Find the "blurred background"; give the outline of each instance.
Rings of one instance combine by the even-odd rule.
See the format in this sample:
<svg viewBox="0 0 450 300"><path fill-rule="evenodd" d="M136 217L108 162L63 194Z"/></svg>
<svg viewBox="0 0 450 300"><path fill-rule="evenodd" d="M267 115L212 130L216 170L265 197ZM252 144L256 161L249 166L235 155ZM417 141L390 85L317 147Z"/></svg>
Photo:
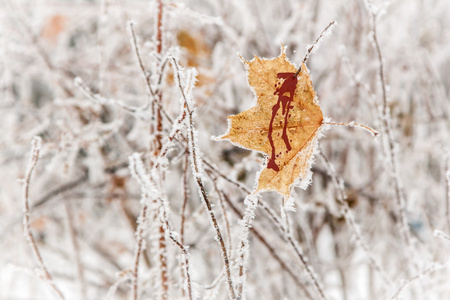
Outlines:
<svg viewBox="0 0 450 300"><path fill-rule="evenodd" d="M214 239L216 234L202 203L188 159L187 118L176 124L183 110L180 89L170 58L175 56L187 77L192 67L199 73L192 94L198 153L202 153L204 184L229 251L232 279L237 283L244 200L264 162L263 155L210 139L227 131L227 117L252 107L256 101L247 83L245 68L236 53L249 60L256 56L270 58L278 56L283 43L291 62L298 67L308 47L331 21L339 23L307 62L324 115L336 122L357 122L371 126L381 133L377 138L358 128L332 127L319 142L328 163L320 155L315 158L312 183L307 190L295 189L292 195L296 210L287 212L291 234L303 250L328 299L450 299L449 268L450 236L450 17L449 0L394 0L390 1L330 0L188 0L184 1L92 0L1 0L0 11L0 299L58 299L39 268L23 232L24 195L22 182L29 160L33 135L42 137L41 154L30 185L30 227L46 267L66 299L129 299L136 247L136 232L141 228L145 244L139 264L137 299L188 299L180 249L163 234L159 203L151 202L146 221L137 222L143 203L140 184L129 174L128 159L134 152L141 153L148 172L158 172L158 191L163 197L173 230L189 249L192 285L195 299L229 299L220 248ZM267 210L257 208L249 243L244 291L247 299L320 299L303 265L268 213L269 209L280 215L282 196L266 191L260 198ZM162 144L170 149L157 171L155 157L161 156ZM339 187L329 175L330 164L334 167ZM384 71L384 84L380 77L380 61ZM136 46L140 54L141 65L136 55ZM248 192L236 187L239 182ZM342 203L342 191L348 196ZM341 210L348 205L350 213Z"/></svg>

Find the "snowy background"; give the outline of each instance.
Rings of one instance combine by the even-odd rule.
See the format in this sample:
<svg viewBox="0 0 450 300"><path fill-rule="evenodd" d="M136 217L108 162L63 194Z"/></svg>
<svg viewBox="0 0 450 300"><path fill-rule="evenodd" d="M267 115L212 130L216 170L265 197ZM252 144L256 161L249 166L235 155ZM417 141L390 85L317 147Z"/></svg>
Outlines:
<svg viewBox="0 0 450 300"><path fill-rule="evenodd" d="M94 0L0 0L0 299L231 299L232 292L247 299L450 299L450 2L446 0L400 0L367 2L356 0L190 0L182 1ZM255 55L270 58L278 56L282 42L287 48L287 56L298 66L309 46L334 19L338 24L307 62L324 115L336 122L359 122L370 126L381 132L377 139L359 128L332 127L320 141L320 152L313 166L313 181L307 190L295 189L290 204L283 207L281 195L263 192L259 198L247 197L264 162L262 155L210 139L227 131L226 117L252 107L255 100L247 83L245 70L236 53L249 60ZM42 138L39 158L28 186L21 180L28 175L33 136ZM205 199L211 206L223 239L211 222ZM29 221L23 222L25 202L29 202ZM43 264L34 256L30 243L38 248ZM35 238L28 243L24 229ZM29 189L29 198L24 197L24 185ZM227 253L228 265L222 254Z"/></svg>

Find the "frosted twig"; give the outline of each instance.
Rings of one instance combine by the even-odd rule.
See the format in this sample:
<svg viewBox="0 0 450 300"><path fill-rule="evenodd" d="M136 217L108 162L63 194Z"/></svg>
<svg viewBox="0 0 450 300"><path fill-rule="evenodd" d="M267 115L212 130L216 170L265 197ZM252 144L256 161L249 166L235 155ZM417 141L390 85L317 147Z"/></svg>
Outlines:
<svg viewBox="0 0 450 300"><path fill-rule="evenodd" d="M446 206L445 213L446 215L447 229L450 234L450 153L448 153L445 162L445 172L446 192L446 201L445 208Z"/></svg>
<svg viewBox="0 0 450 300"><path fill-rule="evenodd" d="M389 287L391 282L381 267L377 262L374 256L361 233L361 231L351 211L347 201L347 196L343 189L343 183L342 179L338 177L332 165L321 149L319 149L319 156L323 159L324 163L335 189L337 196L338 203L341 207L341 212L344 217L346 221L349 225L354 236L356 241L367 256L369 263L377 272L383 280L385 285Z"/></svg>
<svg viewBox="0 0 450 300"><path fill-rule="evenodd" d="M183 201L180 214L181 219L180 222L180 241L183 245L184 243L184 237L185 219L186 215L185 217L186 210L189 194L187 178L187 175L189 167L189 156L187 151L186 151L184 164L183 177Z"/></svg>
<svg viewBox="0 0 450 300"><path fill-rule="evenodd" d="M273 247L271 245L267 240L263 234L256 228L253 226L249 229L255 237L266 247L269 252L280 265L283 270L287 272L297 285L303 290L305 294L309 299L314 299L310 293L306 287L304 282L294 273L288 265L278 254L279 250L277 250ZM223 195L225 200L235 214L241 219L244 218L242 214L236 206L225 193Z"/></svg>
<svg viewBox="0 0 450 300"><path fill-rule="evenodd" d="M163 4L162 0L157 0L157 11L156 24L156 34L157 48L157 52L159 55L162 51L162 33L163 27L162 29L163 10Z"/></svg>
<svg viewBox="0 0 450 300"><path fill-rule="evenodd" d="M219 202L222 212L226 228L229 248L228 247L228 250L230 254L232 250L231 233L229 221L226 208L225 209L224 202L224 198L223 200L224 195L223 191L218 188L217 181L217 177L211 172L213 171L208 170L207 173L211 179L213 183L214 188L218 196Z"/></svg>
<svg viewBox="0 0 450 300"><path fill-rule="evenodd" d="M127 271L123 271L116 275L118 278L110 287L105 298L105 300L111 300L119 286L124 282L128 280L129 280L130 274L131 273L128 269Z"/></svg>
<svg viewBox="0 0 450 300"><path fill-rule="evenodd" d="M64 206L67 218L68 229L73 249L74 254L74 258L76 266L81 299L87 300L86 287L86 282L84 274L84 267L80 257L80 252L79 245L77 240L76 231L74 225L73 215L70 209L70 204L66 201L64 201Z"/></svg>
<svg viewBox="0 0 450 300"><path fill-rule="evenodd" d="M184 101L184 108L188 116L188 131L189 149L191 156L191 165L194 177L198 187L200 196L216 232L216 239L221 248L227 278L228 290L231 299L236 299L236 295L234 290L232 281L228 255L224 240L223 239L220 228L211 205L200 175L200 167L198 164L198 158L197 147L194 135L193 111L190 109L188 101L183 88L181 85L181 80L178 62L173 58L172 58L174 66L176 70L176 76L178 80L178 85Z"/></svg>
<svg viewBox="0 0 450 300"><path fill-rule="evenodd" d="M221 172L210 162L207 159L203 158L202 159L203 163L207 166L218 175L225 180L234 185L240 189L246 194L251 194L252 192L251 190L246 187L246 186L239 182L230 178Z"/></svg>
<svg viewBox="0 0 450 300"><path fill-rule="evenodd" d="M151 85L150 78L147 74L140 54L136 36L134 29L133 21L129 21L128 23L132 37L133 46L138 62L139 66L144 77L147 89L148 94L154 98L155 94ZM147 101L145 108L143 108L144 110L148 108L151 102Z"/></svg>
<svg viewBox="0 0 450 300"><path fill-rule="evenodd" d="M316 50L320 43L322 38L331 32L333 28L337 23L336 21L332 21L321 33L311 46L309 46L300 66L294 76L295 77L299 76L297 75L302 71L303 63L304 65L307 61L311 53Z"/></svg>
<svg viewBox="0 0 450 300"><path fill-rule="evenodd" d="M306 272L310 278L322 299L327 299L324 292L321 284L319 283L314 271L304 256L302 251L300 247L292 237L291 235L286 234L286 230L283 226L281 221L272 210L272 209L265 204L264 201L259 201L260 204L264 211L268 213L272 221L280 231L280 232L286 239L295 252L302 264ZM213 170L220 176L229 182L235 185L241 189L245 192L251 194L250 190L240 183L224 175L211 164L204 159L205 164Z"/></svg>
<svg viewBox="0 0 450 300"><path fill-rule="evenodd" d="M160 167L161 159L165 157L171 148L173 144L172 143L175 138L182 128L180 126L186 117L186 112L183 108L183 110L178 117L173 125L173 129L172 131L167 138L166 144L162 145L162 146L154 167L156 168Z"/></svg>
<svg viewBox="0 0 450 300"><path fill-rule="evenodd" d="M313 268L310 264L307 259L304 255L303 251L298 243L292 236L290 232L284 227L282 222L271 208L266 205L261 200L261 205L266 213L267 213L272 221L276 226L282 235L287 241L288 243L293 249L296 255L299 259L302 265L310 280L311 280L321 299L328 299L325 294L323 290L323 285L319 281L315 272Z"/></svg>
<svg viewBox="0 0 450 300"><path fill-rule="evenodd" d="M151 129L151 133L155 133L155 154L158 154L160 152L162 144L162 134L163 129L162 120L162 105L161 107L162 99L162 89L158 88L157 94L153 103L152 111L155 116L155 125ZM163 28L163 24L164 4L161 0L157 0L156 21L155 20L156 32L156 37L158 60L160 58L162 51L162 43L163 37L162 32ZM167 294L168 290L164 290L165 294ZM162 74L160 74L160 79L162 78Z"/></svg>
<svg viewBox="0 0 450 300"><path fill-rule="evenodd" d="M31 231L30 219L29 198L29 190L32 177L39 158L41 146L41 138L36 136L32 139L32 147L30 159L27 168L23 182L24 183L23 190L23 201L24 208L23 225L24 233L26 237L28 243L42 273L43 278L50 286L53 291L56 295L58 299L65 299L60 289L56 285L53 279L44 263L39 251L33 235Z"/></svg>
<svg viewBox="0 0 450 300"><path fill-rule="evenodd" d="M302 251L300 247L292 237L291 235L287 234L282 222L276 215L271 208L264 203L264 201L258 201L263 209L270 217L269 219L273 222L280 231L280 232L286 239L295 252L302 264L302 265L316 288L322 299L327 299L323 291L322 286L318 281L312 268L309 264L304 256ZM240 183L229 178L216 169L212 164L204 160L207 165L219 175L226 180L231 183L235 185L241 189L245 192L252 194L250 190Z"/></svg>
<svg viewBox="0 0 450 300"><path fill-rule="evenodd" d="M323 124L327 124L337 126L345 126L352 127L356 126L364 129L371 133L374 136L378 136L379 134L377 131L370 127L365 125L353 122L341 123L331 122L325 122L324 120Z"/></svg>
<svg viewBox="0 0 450 300"><path fill-rule="evenodd" d="M136 239L137 239L135 248L134 261L131 278L131 300L137 300L138 296L138 276L140 257L144 247L144 239L143 234L147 216L148 206L143 204L141 211L138 221L139 224L136 231Z"/></svg>
<svg viewBox="0 0 450 300"><path fill-rule="evenodd" d="M186 210L189 195L188 186L187 177L189 166L189 158L188 151L186 151L185 156L185 158L183 168L183 200L181 208L180 217L180 242L183 246L184 244L184 232L185 228ZM182 271L181 276L184 280L184 271L183 273L184 268L182 266ZM185 292L183 288L182 291L183 297L185 294Z"/></svg>
<svg viewBox="0 0 450 300"><path fill-rule="evenodd" d="M368 10L372 17L372 23L373 39L378 60L379 66L379 77L382 89L382 93L381 114L382 112L381 120L386 134L385 137L387 139L388 149L388 157L391 167L391 172L394 185L396 198L398 209L398 216L400 220L400 233L403 237L411 253L414 253L408 222L405 210L406 210L406 201L404 197L404 192L401 187L398 171L397 160L395 150L395 144L392 131L390 125L390 120L388 108L388 104L386 82L384 72L384 68L383 57L377 35L376 13L372 10Z"/></svg>
<svg viewBox="0 0 450 300"><path fill-rule="evenodd" d="M447 268L449 264L449 262L447 262L443 264L432 264L431 266L424 270L411 277L407 280L402 282L402 283L396 290L390 298L390 300L394 300L398 298L400 294L403 290L405 288L412 283L418 279L422 278L431 274L441 269Z"/></svg>
<svg viewBox="0 0 450 300"><path fill-rule="evenodd" d="M191 282L190 271L189 254L186 247L178 241L175 237L171 226L169 222L167 208L159 192L153 189L156 185L155 179L145 172L143 163L139 155L135 153L130 159L130 169L134 178L136 178L141 186L144 201L151 196L159 202L162 215L161 216L161 220L162 224L159 228L163 230L162 233L167 235L177 247L181 250L184 260L185 273L189 299L191 300L193 299L192 292L192 286ZM165 297L165 292L163 289L163 293L162 297ZM166 265L161 267L168 267Z"/></svg>
<svg viewBox="0 0 450 300"><path fill-rule="evenodd" d="M450 236L443 232L444 231L439 230L435 230L433 234L436 237L446 240L448 242L450 242Z"/></svg>
<svg viewBox="0 0 450 300"><path fill-rule="evenodd" d="M237 254L240 256L237 259L237 264L239 267L239 275L240 279L237 285L237 299L245 299L245 296L243 294L244 290L244 286L246 279L246 266L247 258L249 254L249 239L248 241L249 230L252 226L253 219L255 218L255 210L257 209L259 196L257 195L250 194L245 198L244 203L246 206L243 216L239 223L242 225L242 231L240 237L240 246L237 250Z"/></svg>

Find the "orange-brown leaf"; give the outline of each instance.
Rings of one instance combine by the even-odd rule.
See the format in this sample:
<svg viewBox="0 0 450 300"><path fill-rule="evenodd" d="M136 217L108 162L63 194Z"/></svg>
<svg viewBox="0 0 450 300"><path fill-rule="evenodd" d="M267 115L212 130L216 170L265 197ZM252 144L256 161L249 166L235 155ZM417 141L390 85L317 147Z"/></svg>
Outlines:
<svg viewBox="0 0 450 300"><path fill-rule="evenodd" d="M267 158L266 166L260 173L256 191L276 191L285 196L289 196L293 186L297 184L305 188L310 180L310 169L319 134L323 121L323 115L320 107L306 66L302 65L302 70L297 77L294 76L297 70L293 64L288 61L283 46L280 56L273 59L263 59L256 57L250 61L242 60L246 67L248 75L248 81L257 99L256 105L244 112L228 117L229 123L228 131L220 138L229 140L234 144L266 154Z"/></svg>

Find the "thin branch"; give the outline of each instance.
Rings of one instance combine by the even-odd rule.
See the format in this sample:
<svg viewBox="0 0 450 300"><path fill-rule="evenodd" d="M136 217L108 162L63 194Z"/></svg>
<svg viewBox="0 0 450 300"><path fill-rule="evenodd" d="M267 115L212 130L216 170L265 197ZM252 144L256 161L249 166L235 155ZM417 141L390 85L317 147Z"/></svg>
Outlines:
<svg viewBox="0 0 450 300"><path fill-rule="evenodd" d="M52 190L51 190L46 194L40 198L32 205L32 209L35 209L42 206L55 197L61 194L70 190L72 190L78 187L89 179L88 174L86 171L83 175L78 178L67 183L65 183Z"/></svg>
<svg viewBox="0 0 450 300"><path fill-rule="evenodd" d="M283 270L289 274L289 275L294 281L303 291L308 299L314 299L306 287L304 282L294 273L288 265L278 254L279 250L275 249L267 240L261 232L255 226L251 226L250 230L255 237L266 247L269 252L280 265ZM229 197L224 193L223 195L226 202L230 207L235 214L241 219L243 218L243 215Z"/></svg>
<svg viewBox="0 0 450 300"><path fill-rule="evenodd" d="M154 98L155 94L151 85L150 78L151 77L147 76L147 71L146 71L140 54L136 36L134 29L134 25L133 22L129 21L128 23L132 37L133 46L138 62L139 66L144 77L147 89L148 94ZM147 102L145 107L144 110L148 108L150 104L151 103Z"/></svg>
<svg viewBox="0 0 450 300"><path fill-rule="evenodd" d="M315 40L313 44L309 46L300 66L294 76L295 77L299 76L298 75L302 70L303 64L305 64L313 51L315 51L320 43L322 38L330 33L331 33L332 28L338 23L336 21L332 21L321 33L317 39Z"/></svg>
<svg viewBox="0 0 450 300"><path fill-rule="evenodd" d="M181 244L184 244L184 234L185 224L186 214L185 216L189 194L187 178L189 160L188 152L186 151L184 163L183 178L183 201L180 214L181 219L180 222L180 240Z"/></svg>
<svg viewBox="0 0 450 300"><path fill-rule="evenodd" d="M335 190L337 194L337 198L338 202L341 207L341 212L344 217L346 221L349 225L354 236L357 242L361 248L366 254L368 258L370 265L375 269L382 279L387 287L390 287L390 280L386 274L376 260L374 256L361 233L361 231L351 211L347 201L347 197L343 189L343 184L342 179L339 178L334 170L334 168L325 155L324 155L322 150L320 150L319 155L323 160L326 168L334 186Z"/></svg>
<svg viewBox="0 0 450 300"><path fill-rule="evenodd" d="M156 182L154 178L145 172L143 163L138 154L135 154L130 157L130 168L133 177L137 179L141 186L144 201L148 200L151 197L158 201L161 214L161 220L162 224L159 228L163 230L163 237L165 238L164 234L166 234L175 245L181 250L184 260L185 273L188 292L189 300L193 300L192 284L191 282L190 271L189 254L187 248L176 239L173 233L173 231L168 218L168 209L161 196L157 191L153 192ZM166 296L164 291L163 297L168 297L168 292ZM167 268L167 265L161 267Z"/></svg>
<svg viewBox="0 0 450 300"><path fill-rule="evenodd" d="M384 68L383 57L377 35L377 29L376 14L372 9L370 11L372 18L372 23L373 39L377 55L379 66L379 77L382 89L382 95L381 112L382 114L381 119L386 136L388 147L388 157L390 164L392 177L394 185L395 192L398 209L398 216L400 220L400 233L403 237L411 253L414 253L406 212L406 201L404 197L404 193L401 187L398 171L397 160L395 150L395 144L390 124L390 120L388 108L388 104L386 82L384 72Z"/></svg>
<svg viewBox="0 0 450 300"><path fill-rule="evenodd" d="M228 249L229 253L233 252L232 251L232 246L231 233L228 215L226 209L224 205L224 198L225 196L222 190L219 189L217 183L217 177L211 172L213 171L208 170L207 173L213 183L214 188L218 196L219 203L221 208L226 228L229 248Z"/></svg>
<svg viewBox="0 0 450 300"><path fill-rule="evenodd" d="M187 152L186 150L185 157L183 168L183 200L180 215L180 244L184 245L184 233L185 229L186 211L189 194L187 178L187 176L189 168L188 163L189 165L189 159L188 150ZM184 282L184 272L181 272L183 280ZM182 291L183 296L185 296L185 291L183 288ZM184 270L183 266L182 265L182 270Z"/></svg>
<svg viewBox="0 0 450 300"><path fill-rule="evenodd" d="M246 266L247 258L249 254L249 239L248 241L249 230L252 226L253 219L255 218L255 212L258 206L259 199L259 195L255 195L252 193L245 198L244 203L246 207L242 218L240 222L242 226L242 231L240 235L240 246L237 250L237 254L241 256L237 260L237 264L239 267L239 279L237 286L237 299L245 299L244 290L244 285L246 281Z"/></svg>
<svg viewBox="0 0 450 300"><path fill-rule="evenodd" d="M301 263L310 279L313 283L318 292L322 299L327 299L323 290L321 283L319 283L314 271L304 256L300 246L292 237L289 233L288 235L280 219L276 215L271 208L266 205L263 200L259 202L264 211L270 216L270 220L274 223L279 230L281 234L285 237L289 244L294 250ZM204 159L203 160L208 167L221 177L227 181L238 187L246 193L248 192L250 195L252 193L249 189L242 184L228 177L222 173L210 163Z"/></svg>
<svg viewBox="0 0 450 300"><path fill-rule="evenodd" d="M448 153L445 162L445 172L446 192L446 196L445 211L447 227L448 232L450 233L450 153Z"/></svg>
<svg viewBox="0 0 450 300"><path fill-rule="evenodd" d="M403 290L405 288L412 283L417 280L424 277L429 275L441 269L447 268L449 266L449 262L442 264L432 264L431 266L424 270L418 273L407 280L402 282L402 283L396 290L390 299L391 300L399 299L398 298L400 294Z"/></svg>
<svg viewBox="0 0 450 300"><path fill-rule="evenodd" d="M162 0L157 0L157 11L156 30L157 52L159 55L162 51L162 28L163 8L163 4Z"/></svg>
<svg viewBox="0 0 450 300"><path fill-rule="evenodd" d="M70 236L71 241L74 254L74 258L76 266L81 299L87 300L86 283L84 272L84 267L80 257L80 251L78 242L77 238L77 234L74 225L74 221L73 214L70 208L70 204L66 201L64 201L64 206L67 218L68 231Z"/></svg>
<svg viewBox="0 0 450 300"><path fill-rule="evenodd" d="M324 120L323 124L327 124L337 126L344 126L353 127L355 126L360 127L368 131L374 136L378 136L379 134L377 131L370 127L365 125L353 122L341 123L331 122L325 122Z"/></svg>
<svg viewBox="0 0 450 300"><path fill-rule="evenodd" d="M179 67L177 62L173 57L173 62L176 69L176 75L178 80L178 84L184 101L184 108L187 112L189 124L188 125L188 137L190 146L189 149L191 156L191 163L193 174L199 190L202 201L204 204L211 221L216 232L216 239L221 248L227 278L228 290L231 299L236 299L236 295L233 286L233 282L232 282L230 265L227 250L222 236L221 231L210 202L201 178L200 175L200 166L198 166L198 158L197 147L194 135L193 112L190 108L187 98L181 85L181 81Z"/></svg>
<svg viewBox="0 0 450 300"><path fill-rule="evenodd" d="M137 300L138 296L138 276L140 257L144 247L143 245L144 241L143 233L144 231L144 226L146 222L148 207L147 205L143 205L141 211L138 221L139 224L136 233L136 237L137 241L136 246L134 257L134 261L131 280L131 300Z"/></svg>
<svg viewBox="0 0 450 300"><path fill-rule="evenodd" d="M31 231L30 220L29 197L29 189L31 181L32 176L35 168L39 159L40 150L41 146L41 137L34 137L32 141L32 148L30 160L26 172L25 177L23 180L24 185L23 190L24 211L23 224L24 232L28 243L37 262L42 273L43 278L50 286L53 291L56 295L58 299L65 299L60 289L56 285L53 279L44 263L39 251L33 235Z"/></svg>

